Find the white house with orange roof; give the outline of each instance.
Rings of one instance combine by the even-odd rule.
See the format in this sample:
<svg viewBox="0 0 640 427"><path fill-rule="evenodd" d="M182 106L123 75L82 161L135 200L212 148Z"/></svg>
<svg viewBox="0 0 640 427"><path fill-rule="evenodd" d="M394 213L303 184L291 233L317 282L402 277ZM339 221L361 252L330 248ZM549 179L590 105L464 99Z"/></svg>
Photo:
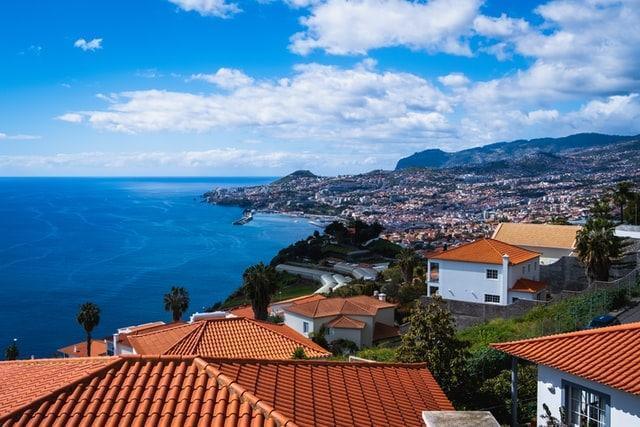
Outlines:
<svg viewBox="0 0 640 427"><path fill-rule="evenodd" d="M538 364L537 395L537 425L548 425L549 417L553 417L558 425L576 426L615 427L640 426L640 322L628 324L580 331L511 342L492 344L494 348L514 357L512 380L512 392L517 389L517 359ZM517 393L512 400L517 402Z"/></svg>
<svg viewBox="0 0 640 427"><path fill-rule="evenodd" d="M353 342L359 347L370 346L375 342L398 336L398 330L395 326L395 305L386 301L384 294L374 297L365 295L346 298L332 298L318 299L303 303L290 305L284 309L284 324L307 337L314 333L318 333L324 325L327 331L326 340L330 342L340 339L346 339Z"/></svg>
<svg viewBox="0 0 640 427"><path fill-rule="evenodd" d="M443 299L447 299L475 303L482 303L502 305L508 305L519 299L534 300L544 299L546 294L546 285L539 281L540 267L540 253L492 239L482 239L434 254L428 261L427 288L427 296L441 295Z"/></svg>

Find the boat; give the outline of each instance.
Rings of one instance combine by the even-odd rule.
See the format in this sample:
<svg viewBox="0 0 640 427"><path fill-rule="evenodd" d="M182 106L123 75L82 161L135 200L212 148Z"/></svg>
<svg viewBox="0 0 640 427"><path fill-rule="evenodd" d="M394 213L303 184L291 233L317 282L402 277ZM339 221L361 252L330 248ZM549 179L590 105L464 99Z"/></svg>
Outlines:
<svg viewBox="0 0 640 427"><path fill-rule="evenodd" d="M253 220L253 212L248 209L243 212L243 217L233 222L233 225L244 225Z"/></svg>

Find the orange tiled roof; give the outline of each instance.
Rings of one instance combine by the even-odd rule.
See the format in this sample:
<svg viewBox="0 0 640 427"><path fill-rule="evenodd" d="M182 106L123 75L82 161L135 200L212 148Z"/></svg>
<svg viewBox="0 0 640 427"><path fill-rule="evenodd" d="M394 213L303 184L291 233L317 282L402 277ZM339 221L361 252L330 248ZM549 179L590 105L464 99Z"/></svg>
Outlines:
<svg viewBox="0 0 640 427"><path fill-rule="evenodd" d="M87 344L85 340L76 344L74 344L58 349L58 352L62 353L70 357L87 357ZM103 340L92 340L91 349L92 356L103 356L107 355L107 343Z"/></svg>
<svg viewBox="0 0 640 427"><path fill-rule="evenodd" d="M346 298L330 298L292 305L284 309L285 311L313 318L325 317L339 315L357 315L372 316L376 314L379 309L394 307L397 305L385 301L381 301L377 298L362 295Z"/></svg>
<svg viewBox="0 0 640 427"><path fill-rule="evenodd" d="M361 329L365 328L366 324L365 322L350 318L346 316L339 316L332 320L333 321L328 322L326 326L331 328L346 329Z"/></svg>
<svg viewBox="0 0 640 427"><path fill-rule="evenodd" d="M467 262L490 264L502 264L502 258L504 254L508 255L510 259L510 265L515 265L537 258L540 254L529 250L493 239L481 239L448 250L434 256L430 259L437 260L462 261Z"/></svg>
<svg viewBox="0 0 640 427"><path fill-rule="evenodd" d="M570 225L538 224L522 223L499 223L491 238L515 245L549 248L575 249L576 235L581 228L580 226Z"/></svg>
<svg viewBox="0 0 640 427"><path fill-rule="evenodd" d="M275 301L269 305L269 309L270 313L274 305L290 304L298 304L327 298L323 295L319 294L312 294L280 301ZM228 312L239 317L255 318L251 305L244 305L232 309Z"/></svg>
<svg viewBox="0 0 640 427"><path fill-rule="evenodd" d="M514 285L510 290L524 292L537 293L546 288L547 284L543 282L531 280L525 278L521 278L516 281Z"/></svg>
<svg viewBox="0 0 640 427"><path fill-rule="evenodd" d="M320 357L327 357L332 354L309 339L299 334L287 326L258 321L251 319L237 317L229 318L203 320L188 324L177 325L173 328L128 337L137 354L196 355L211 357L216 357L270 359L290 359L296 348L302 347L307 357L313 358Z"/></svg>
<svg viewBox="0 0 640 427"><path fill-rule="evenodd" d="M554 335L519 341L490 344L494 348L520 358L539 364L547 366L630 393L640 395L640 322Z"/></svg>
<svg viewBox="0 0 640 427"><path fill-rule="evenodd" d="M54 421L63 425L135 425L288 426L422 426L421 411L454 409L424 364L394 364L303 361L226 360L167 356L122 356L123 357L6 362L0 362L0 384L7 384L7 376L26 379L13 386L0 388L0 402L14 402L12 406L0 407L0 423L19 426L36 425ZM62 379L75 367L90 362L101 366L80 376ZM43 390L42 366L46 366L50 378L61 379L56 385Z"/></svg>

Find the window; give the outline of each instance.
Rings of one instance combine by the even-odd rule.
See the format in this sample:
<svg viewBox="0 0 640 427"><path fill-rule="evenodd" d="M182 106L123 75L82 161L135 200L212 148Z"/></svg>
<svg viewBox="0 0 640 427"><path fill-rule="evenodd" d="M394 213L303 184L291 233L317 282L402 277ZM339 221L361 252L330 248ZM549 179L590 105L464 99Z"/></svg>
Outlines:
<svg viewBox="0 0 640 427"><path fill-rule="evenodd" d="M524 275L526 272L526 270L524 266L522 268L522 274Z"/></svg>
<svg viewBox="0 0 640 427"><path fill-rule="evenodd" d="M487 269L486 272L486 278L489 279L498 279L498 270L496 269Z"/></svg>
<svg viewBox="0 0 640 427"><path fill-rule="evenodd" d="M435 262L431 262L430 265L429 281L431 282L435 282L435 283L439 282L439 263Z"/></svg>
<svg viewBox="0 0 640 427"><path fill-rule="evenodd" d="M610 400L609 396L564 380L563 385L565 397L565 403L567 410L569 425L579 427L583 426L596 427L607 427L610 425L609 421L609 408Z"/></svg>
<svg viewBox="0 0 640 427"><path fill-rule="evenodd" d="M303 322L303 333L308 333L309 331L309 323L307 322Z"/></svg>
<svg viewBox="0 0 640 427"><path fill-rule="evenodd" d="M430 286L429 289L429 295L434 296L432 295L437 295L439 290L439 287L435 286Z"/></svg>
<svg viewBox="0 0 640 427"><path fill-rule="evenodd" d="M528 270L526 271L530 272L531 270L531 264L528 264L527 268Z"/></svg>
<svg viewBox="0 0 640 427"><path fill-rule="evenodd" d="M538 264L536 263L534 263L534 271L538 269L537 268Z"/></svg>
<svg viewBox="0 0 640 427"><path fill-rule="evenodd" d="M485 303L500 303L500 296L498 295L485 294Z"/></svg>

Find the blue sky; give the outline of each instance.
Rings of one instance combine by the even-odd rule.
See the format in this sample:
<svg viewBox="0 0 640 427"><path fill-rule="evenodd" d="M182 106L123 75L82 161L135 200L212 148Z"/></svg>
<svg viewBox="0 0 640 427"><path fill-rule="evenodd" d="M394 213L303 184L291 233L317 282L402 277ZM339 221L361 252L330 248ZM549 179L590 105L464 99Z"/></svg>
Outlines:
<svg viewBox="0 0 640 427"><path fill-rule="evenodd" d="M497 141L593 131L622 134L640 134L640 0L584 0L523 1L437 0L410 2L403 0L319 0L257 1L205 0L69 1L46 2L25 0L0 4L0 175L281 175L302 167L323 174L352 173L393 166L398 158L429 147L452 151Z"/></svg>

